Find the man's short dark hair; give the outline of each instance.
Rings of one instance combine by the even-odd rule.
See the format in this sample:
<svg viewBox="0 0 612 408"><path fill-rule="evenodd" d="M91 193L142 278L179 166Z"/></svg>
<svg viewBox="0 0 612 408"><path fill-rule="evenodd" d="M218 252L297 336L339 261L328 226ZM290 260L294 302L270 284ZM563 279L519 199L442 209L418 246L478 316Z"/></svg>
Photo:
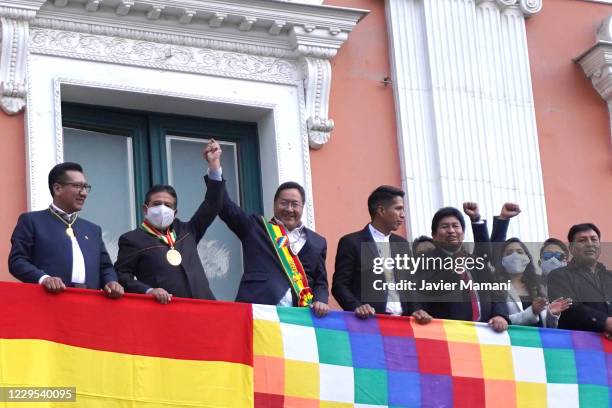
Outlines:
<svg viewBox="0 0 612 408"><path fill-rule="evenodd" d="M289 182L282 183L277 189L274 196L274 201L276 201L283 190L293 189L297 189L298 190L300 194L302 199L302 203L305 203L305 191L303 187L298 183L293 181L289 181Z"/></svg>
<svg viewBox="0 0 612 408"><path fill-rule="evenodd" d="M541 258L546 247L550 245L556 245L560 247L564 253L566 257L569 257L569 250L566 244L560 240L556 238L551 237L544 241L541 248L540 249L540 258Z"/></svg>
<svg viewBox="0 0 612 408"><path fill-rule="evenodd" d="M168 185L157 184L153 186L149 189L145 195L145 205L148 205L150 201L152 195L161 192L165 192L171 195L175 200L175 210L178 206L178 199L176 191L172 186Z"/></svg>
<svg viewBox="0 0 612 408"><path fill-rule="evenodd" d="M83 170L81 165L77 163L71 162L64 162L57 165L53 167L49 173L48 178L48 184L50 192L52 197L54 196L53 185L57 183L62 183L67 181L66 175L67 171L77 171L83 174Z"/></svg>
<svg viewBox="0 0 612 408"><path fill-rule="evenodd" d="M596 226L592 223L580 223L582 224L577 224L572 226L569 231L568 234L568 242L572 244L574 236L578 233L591 230L595 231L599 239L601 239L601 236L600 231L597 226Z"/></svg>
<svg viewBox="0 0 612 408"><path fill-rule="evenodd" d="M382 185L377 188L369 195L367 203L369 213L372 218L376 215L376 211L377 207L381 206L385 207L389 206L396 197L400 197L403 198L406 193L402 190L395 187L386 185Z"/></svg>
<svg viewBox="0 0 612 408"><path fill-rule="evenodd" d="M412 252L413 256L416 256L416 250L419 244L423 243L424 242L429 242L433 244L434 244L434 242L433 238L423 235L420 236L416 238L415 238L412 244Z"/></svg>
<svg viewBox="0 0 612 408"><path fill-rule="evenodd" d="M436 212L433 217L431 227L432 232L432 236L436 234L438 226L441 220L446 217L451 216L457 218L463 230L465 231L465 221L461 212L457 209L453 207L443 207Z"/></svg>

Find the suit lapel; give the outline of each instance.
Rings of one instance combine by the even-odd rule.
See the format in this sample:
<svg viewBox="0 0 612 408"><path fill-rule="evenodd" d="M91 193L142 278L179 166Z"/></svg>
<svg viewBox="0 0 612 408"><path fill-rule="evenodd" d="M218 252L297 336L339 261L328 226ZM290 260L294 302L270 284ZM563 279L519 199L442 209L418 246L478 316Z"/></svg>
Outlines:
<svg viewBox="0 0 612 408"><path fill-rule="evenodd" d="M307 228L304 228L305 236L306 236L306 240L303 246L300 250L297 255L300 260L301 262L303 258L303 257L307 256L308 253L311 249L312 235L311 231Z"/></svg>
<svg viewBox="0 0 612 408"><path fill-rule="evenodd" d="M371 258L376 258L380 256L376 247L375 242L370 232L369 227L369 223L361 232L360 241L360 245L366 244L365 245L367 248L368 253L370 254Z"/></svg>

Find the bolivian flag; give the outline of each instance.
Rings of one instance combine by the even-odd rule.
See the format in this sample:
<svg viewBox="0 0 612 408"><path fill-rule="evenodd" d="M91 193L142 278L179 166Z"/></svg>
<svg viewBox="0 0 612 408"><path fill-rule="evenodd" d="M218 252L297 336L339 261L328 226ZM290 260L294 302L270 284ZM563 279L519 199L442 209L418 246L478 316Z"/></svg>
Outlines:
<svg viewBox="0 0 612 408"><path fill-rule="evenodd" d="M148 297L129 294L118 300L107 299L100 291L72 289L53 295L45 292L41 286L15 283L0 283L0 386L63 387L76 387L76 403L38 403L31 406L102 407L253 407L252 308L247 304L197 301L186 299L174 299L170 305L160 305ZM31 404L0 403L0 407L26 406Z"/></svg>

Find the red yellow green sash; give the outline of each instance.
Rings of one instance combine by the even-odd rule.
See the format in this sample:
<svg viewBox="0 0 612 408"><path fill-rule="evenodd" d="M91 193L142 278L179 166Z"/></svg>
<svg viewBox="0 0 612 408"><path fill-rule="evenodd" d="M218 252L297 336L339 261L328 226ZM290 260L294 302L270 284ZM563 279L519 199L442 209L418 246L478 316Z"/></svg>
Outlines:
<svg viewBox="0 0 612 408"><path fill-rule="evenodd" d="M161 232L152 225L146 220L144 220L141 225L140 228L151 235L156 237L162 242L167 245L171 248L174 248L174 244L176 241L176 235L175 231L168 228L165 233Z"/></svg>
<svg viewBox="0 0 612 408"><path fill-rule="evenodd" d="M312 290L308 285L308 281L303 267L297 255L292 254L289 248L289 241L284 226L267 221L262 216L262 220L278 256L283 269L290 282L291 286L298 298L298 306L303 307L311 306L314 297Z"/></svg>

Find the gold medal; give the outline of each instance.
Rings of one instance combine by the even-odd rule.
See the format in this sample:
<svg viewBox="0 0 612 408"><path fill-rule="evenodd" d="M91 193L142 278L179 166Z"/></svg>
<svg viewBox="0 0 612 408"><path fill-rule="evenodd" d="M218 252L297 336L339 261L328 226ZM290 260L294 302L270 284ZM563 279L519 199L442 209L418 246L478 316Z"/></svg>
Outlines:
<svg viewBox="0 0 612 408"><path fill-rule="evenodd" d="M73 238L75 236L74 233L74 232L71 226L69 226L65 231L67 236L70 236L68 237Z"/></svg>
<svg viewBox="0 0 612 408"><path fill-rule="evenodd" d="M182 261L182 257L180 253L180 252L173 248L166 252L166 258L169 263L174 266L178 266L180 265Z"/></svg>

